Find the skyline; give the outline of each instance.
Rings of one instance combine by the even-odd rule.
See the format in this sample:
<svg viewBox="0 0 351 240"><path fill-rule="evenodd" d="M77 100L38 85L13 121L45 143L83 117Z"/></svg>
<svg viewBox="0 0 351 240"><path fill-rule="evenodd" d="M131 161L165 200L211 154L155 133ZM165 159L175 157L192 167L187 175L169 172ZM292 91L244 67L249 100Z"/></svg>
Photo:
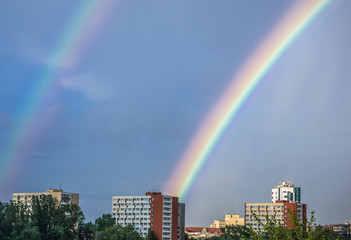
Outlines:
<svg viewBox="0 0 351 240"><path fill-rule="evenodd" d="M198 127L230 83L232 77L284 15L293 7L295 1L257 3L241 1L225 1L219 5L208 1L180 2L174 3L155 1L141 3L137 1L120 1L109 9L110 13L100 24L96 35L91 37L81 58L70 68L59 63L57 74L31 117L31 121L6 171L7 175L1 184L0 201L7 201L12 192L31 192L61 185L68 191L79 192L82 197L82 207L89 220L110 211L109 196L140 194L152 189L162 190ZM188 208L186 223L200 225L218 217L224 211L234 211L236 198L242 203L270 199L266 193L279 179L294 178L301 188L308 207L307 211L316 210L317 221L324 223L347 220L351 213L343 210L351 198L351 193L344 189L351 181L347 171L350 167L350 111L347 107L351 100L348 62L350 57L350 35L347 24L350 20L351 4L345 1L341 3L332 2L306 29L272 68L261 85L252 94L217 144L185 200ZM23 120L22 109L27 102L39 73L54 63L49 59L53 49L83 2L70 3L66 1L49 3L37 0L32 4L0 3L5 6L0 9L2 36L0 43L1 69L0 146L7 144L15 122ZM331 200L337 201L337 206L326 209ZM322 193L325 189L329 189L331 197ZM339 200L331 196L342 196Z"/></svg>

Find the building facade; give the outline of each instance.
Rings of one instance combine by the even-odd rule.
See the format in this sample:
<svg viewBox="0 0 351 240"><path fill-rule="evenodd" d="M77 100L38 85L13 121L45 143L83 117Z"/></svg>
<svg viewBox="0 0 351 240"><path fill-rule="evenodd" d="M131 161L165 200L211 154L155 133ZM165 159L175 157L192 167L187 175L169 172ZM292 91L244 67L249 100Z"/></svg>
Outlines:
<svg viewBox="0 0 351 240"><path fill-rule="evenodd" d="M144 237L147 235L149 229L153 230L158 239L163 240L184 239L185 209L185 204L178 202L178 197L163 195L159 192L148 192L143 196L112 196L112 214L116 219L116 223L124 226L131 224L140 235Z"/></svg>
<svg viewBox="0 0 351 240"><path fill-rule="evenodd" d="M301 203L301 188L299 187L297 187L289 181L282 181L276 186L277 187L272 189L272 203L274 203L277 201L289 201L294 202Z"/></svg>
<svg viewBox="0 0 351 240"><path fill-rule="evenodd" d="M266 224L266 215L271 219L275 219L277 223L282 225L285 227L293 227L293 223L292 223L290 218L289 211L297 216L300 221L306 220L306 204L296 203L297 202L280 201L276 201L276 203L245 203L245 225L251 225L255 231L263 231L263 229L255 217L255 216L264 224Z"/></svg>
<svg viewBox="0 0 351 240"><path fill-rule="evenodd" d="M331 229L339 235L345 237L351 237L351 222L347 223L339 224L337 224L326 225L322 226L322 230Z"/></svg>
<svg viewBox="0 0 351 240"><path fill-rule="evenodd" d="M51 195L52 197L57 199L62 205L67 204L77 204L79 207L79 194L77 193L64 192L63 189L49 189L45 191L47 192L42 192L22 193L13 193L12 197L12 201L15 203L22 203L26 205L31 210L32 200L35 197L42 198L43 195Z"/></svg>
<svg viewBox="0 0 351 240"><path fill-rule="evenodd" d="M291 214L294 214L301 222L307 219L306 213L307 205L301 203L301 189L288 181L286 182L282 181L276 187L272 189L272 203L245 203L245 225L251 225L255 231L263 231L263 227L259 223L266 224L266 215L270 219L274 219L278 223L285 227L293 227L293 224L291 220Z"/></svg>
<svg viewBox="0 0 351 240"><path fill-rule="evenodd" d="M226 214L225 216L225 220L214 220L214 222L210 224L210 227L213 228L220 228L231 225L237 226L235 225L244 225L244 218L240 218L240 216L236 214Z"/></svg>
<svg viewBox="0 0 351 240"><path fill-rule="evenodd" d="M210 228L222 228L226 226L225 221L223 220L215 220L210 224Z"/></svg>

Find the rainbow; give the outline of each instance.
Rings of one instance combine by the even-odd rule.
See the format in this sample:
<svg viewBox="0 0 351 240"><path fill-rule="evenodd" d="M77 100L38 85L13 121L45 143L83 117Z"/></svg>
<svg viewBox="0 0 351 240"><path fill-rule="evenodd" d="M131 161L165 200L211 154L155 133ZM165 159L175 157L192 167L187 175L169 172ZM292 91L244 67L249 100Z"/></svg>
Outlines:
<svg viewBox="0 0 351 240"><path fill-rule="evenodd" d="M241 107L253 91L272 67L292 43L311 22L330 2L330 0L321 0L311 1L301 1L294 6L272 32L258 48L232 80L230 85L209 114L206 119L196 133L186 151L183 155L178 166L163 190L166 193L178 196L183 201L213 149L221 136Z"/></svg>
<svg viewBox="0 0 351 240"><path fill-rule="evenodd" d="M73 69L81 57L84 51L93 37L97 32L117 1L111 0L101 1L89 0L83 2L74 16L68 23L67 27L59 39L57 44L48 58L48 63L44 69L40 72L28 97L27 101L12 127L8 138L4 145L0 148L0 183L3 183L8 173L11 166L18 164L16 156L18 150L25 140L29 131L29 127L35 115L39 109L42 101L53 83L58 72L69 69Z"/></svg>

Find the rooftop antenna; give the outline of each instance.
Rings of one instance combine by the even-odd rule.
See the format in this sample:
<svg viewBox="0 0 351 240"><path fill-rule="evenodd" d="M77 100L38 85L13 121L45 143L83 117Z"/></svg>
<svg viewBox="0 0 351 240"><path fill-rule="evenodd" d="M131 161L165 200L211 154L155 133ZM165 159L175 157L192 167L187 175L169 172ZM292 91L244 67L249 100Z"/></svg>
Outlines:
<svg viewBox="0 0 351 240"><path fill-rule="evenodd" d="M62 185L60 183L59 188L60 189L62 189Z"/></svg>

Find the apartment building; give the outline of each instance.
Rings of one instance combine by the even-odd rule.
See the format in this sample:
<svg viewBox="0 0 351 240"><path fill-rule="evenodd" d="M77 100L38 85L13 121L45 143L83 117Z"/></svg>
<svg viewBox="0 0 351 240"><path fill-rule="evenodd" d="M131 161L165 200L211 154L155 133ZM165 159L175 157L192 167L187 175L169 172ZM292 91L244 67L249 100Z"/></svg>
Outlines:
<svg viewBox="0 0 351 240"><path fill-rule="evenodd" d="M293 227L291 220L290 222L289 209L294 215L294 212L300 221L306 220L306 204L284 201L276 201L276 203L245 203L245 225L251 225L255 231L262 231L263 229L257 220L254 215L264 224L266 223L266 215L271 219L275 219L277 222L286 227Z"/></svg>
<svg viewBox="0 0 351 240"><path fill-rule="evenodd" d="M185 203L178 203L178 197L163 195L159 192L148 192L143 196L112 196L112 214L116 219L116 223L124 226L131 224L140 235L144 237L147 235L149 229L152 229L156 235L161 240L165 240L184 239L185 209Z"/></svg>
<svg viewBox="0 0 351 240"><path fill-rule="evenodd" d="M42 198L43 195L50 195L54 198L55 198L62 204L77 204L79 207L79 194L77 193L64 192L63 189L47 189L46 192L41 192L21 193L13 193L12 197L12 201L16 203L22 203L26 205L29 209L31 209L32 199L35 197Z"/></svg>
<svg viewBox="0 0 351 240"><path fill-rule="evenodd" d="M277 201L282 201L286 200L287 201L291 201L299 203L301 203L301 188L296 186L288 180L289 181L282 181L276 186L277 187L272 189L272 202L274 203Z"/></svg>
<svg viewBox="0 0 351 240"><path fill-rule="evenodd" d="M301 221L306 220L306 211L307 207L306 204L301 203L301 189L288 181L286 182L282 181L276 187L272 189L272 203L245 203L245 225L251 225L255 231L263 231L263 229L259 222L256 218L260 220L262 224L266 224L266 215L271 219L275 219L277 223L282 225L285 227L293 227L293 224L290 218L292 216L288 213L290 212L296 216Z"/></svg>

